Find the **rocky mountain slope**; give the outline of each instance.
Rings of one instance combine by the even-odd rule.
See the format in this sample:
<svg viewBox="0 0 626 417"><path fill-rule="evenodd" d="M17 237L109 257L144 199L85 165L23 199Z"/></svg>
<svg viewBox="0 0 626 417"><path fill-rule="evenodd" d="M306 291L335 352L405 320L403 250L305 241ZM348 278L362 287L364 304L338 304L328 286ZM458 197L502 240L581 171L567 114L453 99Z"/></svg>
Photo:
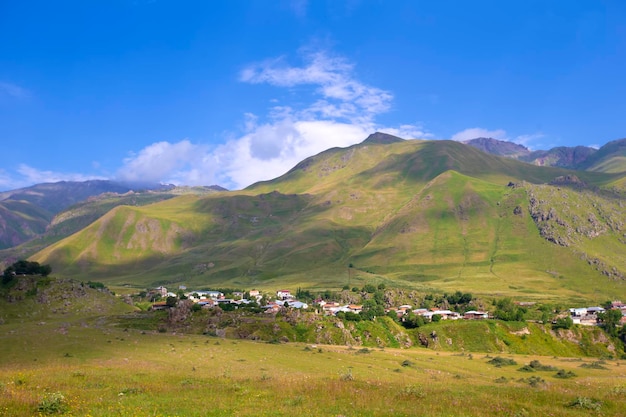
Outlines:
<svg viewBox="0 0 626 417"><path fill-rule="evenodd" d="M30 241L31 245L3 254L10 257L10 253L29 255L34 252L31 246L42 247L83 228L115 206L125 204L140 205L191 192L199 194L226 190L218 186L204 187L177 187L170 185L137 186L101 180L92 180L81 182L63 182L38 184L30 187L0 193L0 250L12 248Z"/></svg>
<svg viewBox="0 0 626 417"><path fill-rule="evenodd" d="M462 142L485 152L495 155L509 157L540 166L546 166L559 167L577 170L584 170L613 173L626 172L626 138L610 142L598 149L584 146L568 147L556 147L549 150L542 150L532 151L522 145L490 138L477 138Z"/></svg>
<svg viewBox="0 0 626 417"><path fill-rule="evenodd" d="M246 190L202 196L185 195L142 206L117 206L82 230L43 249L30 259L49 264L62 276L89 277L114 284L139 286L170 285L258 287L297 286L312 288L335 288L372 282L428 290L520 295L530 298L618 298L626 295L621 283L626 267L624 244L624 175L536 166L505 157L494 156L459 142L403 140L379 134L349 148L333 148L307 159L279 178L255 184Z"/></svg>

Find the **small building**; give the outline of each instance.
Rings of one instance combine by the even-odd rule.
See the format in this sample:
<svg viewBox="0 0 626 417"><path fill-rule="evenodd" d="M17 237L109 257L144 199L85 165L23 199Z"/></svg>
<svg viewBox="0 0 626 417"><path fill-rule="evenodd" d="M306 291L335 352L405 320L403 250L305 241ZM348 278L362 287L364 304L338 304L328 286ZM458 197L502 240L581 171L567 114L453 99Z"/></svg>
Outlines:
<svg viewBox="0 0 626 417"><path fill-rule="evenodd" d="M161 302L156 302L151 305L150 310L156 311L159 310L164 310L169 308L166 301L159 301Z"/></svg>
<svg viewBox="0 0 626 417"><path fill-rule="evenodd" d="M290 301L288 302L288 306L292 308L305 309L309 308L308 307L308 304L300 301L295 300L297 301Z"/></svg>
<svg viewBox="0 0 626 417"><path fill-rule="evenodd" d="M466 311L463 316L463 318L467 320L488 319L489 317L488 312L484 312L480 311L470 310L471 311Z"/></svg>
<svg viewBox="0 0 626 417"><path fill-rule="evenodd" d="M278 290L276 294L278 300L285 300L293 298L293 296L290 291L291 290L286 290L282 289L284 290Z"/></svg>

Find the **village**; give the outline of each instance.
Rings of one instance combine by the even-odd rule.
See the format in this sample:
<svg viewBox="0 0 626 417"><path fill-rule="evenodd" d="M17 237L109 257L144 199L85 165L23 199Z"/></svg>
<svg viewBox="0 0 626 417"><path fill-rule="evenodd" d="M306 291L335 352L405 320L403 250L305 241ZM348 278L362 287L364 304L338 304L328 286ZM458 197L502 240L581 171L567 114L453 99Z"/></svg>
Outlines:
<svg viewBox="0 0 626 417"><path fill-rule="evenodd" d="M311 305L298 299L290 290L284 289L279 290L271 297L255 289L246 292L240 291L232 291L232 298L226 298L225 294L217 290L189 291L183 286L179 287L179 293L169 292L166 287L160 286L153 291L163 299L179 299L182 293L184 298L189 300L203 308L212 308L228 304L238 306L256 303L267 313L276 313L284 309L310 309L315 313L330 316L336 316L340 313L361 314L363 310L363 305L355 304L344 304L334 301L328 301L321 298L315 299ZM395 314L400 321L411 313L423 318L425 322L444 320L480 320L491 319L495 318L487 311L469 310L462 313L447 309L429 308L414 308L410 305L406 304L384 309L386 314ZM572 320L572 324L577 324L587 326L595 326L601 323L599 314L604 313L608 310L599 306L569 308L566 316ZM609 310L619 310L621 314L621 324L626 324L626 305L620 301L612 301ZM153 303L151 309L156 310L166 309L172 306L166 301L158 301ZM530 303L518 303L522 305Z"/></svg>

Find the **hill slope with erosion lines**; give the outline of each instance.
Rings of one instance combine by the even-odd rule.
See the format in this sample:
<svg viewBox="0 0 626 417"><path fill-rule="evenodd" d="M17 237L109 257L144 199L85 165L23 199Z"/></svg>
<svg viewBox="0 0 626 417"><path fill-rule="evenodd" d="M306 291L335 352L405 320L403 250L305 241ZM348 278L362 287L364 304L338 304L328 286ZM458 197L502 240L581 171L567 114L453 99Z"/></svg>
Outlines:
<svg viewBox="0 0 626 417"><path fill-rule="evenodd" d="M619 274L625 274L626 262L619 254L622 247L623 195L607 189L618 187L624 176L535 166L514 160L490 155L458 142L385 140L379 138L346 148L334 148L307 159L279 178L253 185L246 190L203 196L182 196L142 207L118 207L85 229L39 252L31 259L52 265L54 270L69 276L93 276L110 283L143 286L178 283L200 287L221 286L273 288L285 286L309 288L332 288L380 282L430 291L467 291L483 294L524 296L530 298L606 299L626 296ZM545 234L550 228L537 220L537 212L548 212L545 221L568 218L570 238L566 247ZM549 217L553 205L571 214ZM554 179L577 177L575 188ZM530 201L540 193L541 207L537 207ZM596 224L590 225L588 212L593 208ZM566 187L570 204L560 197Z"/></svg>

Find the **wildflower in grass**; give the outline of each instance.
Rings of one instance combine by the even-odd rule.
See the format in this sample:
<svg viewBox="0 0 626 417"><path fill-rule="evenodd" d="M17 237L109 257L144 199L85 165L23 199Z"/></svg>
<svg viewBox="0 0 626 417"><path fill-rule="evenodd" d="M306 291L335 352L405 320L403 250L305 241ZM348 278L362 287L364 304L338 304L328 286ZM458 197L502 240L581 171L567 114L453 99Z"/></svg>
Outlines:
<svg viewBox="0 0 626 417"><path fill-rule="evenodd" d="M47 414L62 414L68 412L69 408L66 397L62 393L58 392L51 393L46 393L38 405L37 409L40 413Z"/></svg>

